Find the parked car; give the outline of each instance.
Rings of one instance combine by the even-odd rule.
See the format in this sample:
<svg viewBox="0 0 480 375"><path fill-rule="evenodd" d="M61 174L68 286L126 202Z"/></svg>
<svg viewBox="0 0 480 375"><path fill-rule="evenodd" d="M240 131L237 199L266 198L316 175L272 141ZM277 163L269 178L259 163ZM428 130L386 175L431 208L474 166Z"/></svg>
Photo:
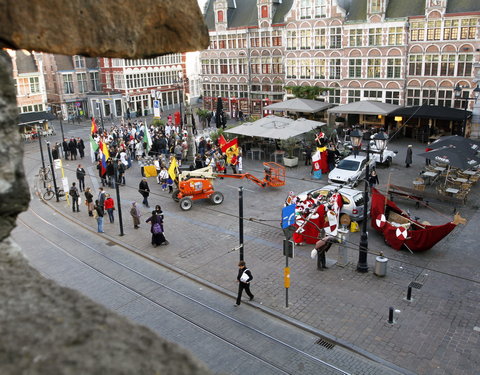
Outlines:
<svg viewBox="0 0 480 375"><path fill-rule="evenodd" d="M327 196L329 192L336 190L342 195L343 205L341 209L340 214L347 214L355 221L359 221L363 219L364 213L364 203L363 192L358 190L347 187L343 187L335 185L327 185L322 187L303 192L297 195L302 200L306 199L307 194L311 194L315 199L320 195Z"/></svg>
<svg viewBox="0 0 480 375"><path fill-rule="evenodd" d="M367 162L366 156L360 155L350 155L340 161L336 167L329 173L328 178L328 182L334 184L342 185L346 185L354 187L357 186L360 181L365 178L366 174L366 170ZM370 169L371 168L375 167L375 160L371 158L369 162Z"/></svg>
<svg viewBox="0 0 480 375"><path fill-rule="evenodd" d="M394 151L390 150L387 148L381 153L378 152L374 142L372 140L370 143L370 151L371 149L370 158L373 159L376 163L377 164L381 164L387 166L385 167L390 167L393 161L393 158L397 156L398 151Z"/></svg>
<svg viewBox="0 0 480 375"><path fill-rule="evenodd" d="M393 158L397 156L398 151L392 151L387 148L380 154L377 149L374 141L370 141L370 158L374 160L376 164L380 164L388 167L393 163ZM346 142L344 146L347 149L351 151L353 148L350 142ZM361 151L362 152L366 151L363 148Z"/></svg>

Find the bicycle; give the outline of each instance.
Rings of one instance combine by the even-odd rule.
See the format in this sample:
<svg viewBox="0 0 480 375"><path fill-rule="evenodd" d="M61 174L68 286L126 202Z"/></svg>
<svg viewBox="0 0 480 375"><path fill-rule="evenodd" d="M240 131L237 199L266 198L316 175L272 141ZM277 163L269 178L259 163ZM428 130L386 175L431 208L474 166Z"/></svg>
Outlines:
<svg viewBox="0 0 480 375"><path fill-rule="evenodd" d="M50 168L48 167L42 168L44 167L40 167L39 173L38 175L41 181L49 182L52 181L52 174Z"/></svg>
<svg viewBox="0 0 480 375"><path fill-rule="evenodd" d="M51 200L55 195L55 193L53 189L52 190L52 185L48 185L47 188L46 192L43 195L43 199L47 200ZM57 187L58 195L59 195L59 199L65 201L67 198L66 194L63 189Z"/></svg>

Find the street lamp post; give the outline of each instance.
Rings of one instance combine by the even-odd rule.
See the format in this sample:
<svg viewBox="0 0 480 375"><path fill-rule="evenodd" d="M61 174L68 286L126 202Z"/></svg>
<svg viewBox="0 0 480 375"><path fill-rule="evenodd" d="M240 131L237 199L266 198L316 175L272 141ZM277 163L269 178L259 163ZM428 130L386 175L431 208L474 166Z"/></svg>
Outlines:
<svg viewBox="0 0 480 375"><path fill-rule="evenodd" d="M352 145L357 149L361 147L362 139L367 140L366 157L366 173L364 183L364 208L362 226L362 231L359 246L359 256L357 266L357 271L363 273L368 272L368 265L367 261L368 249L368 234L367 230L368 212L368 207L369 201L368 190L369 186L368 179L370 172L369 164L370 158L370 133L368 132L363 133L357 128L351 132L350 137L352 141ZM385 149L387 144L388 138L387 134L382 130L373 137L377 149L381 154Z"/></svg>
<svg viewBox="0 0 480 375"><path fill-rule="evenodd" d="M195 140L193 133L193 128L191 112L191 107L187 105L186 109L187 123L187 140L188 144L187 155L187 163L193 163L195 158L196 151L196 147Z"/></svg>
<svg viewBox="0 0 480 375"><path fill-rule="evenodd" d="M49 159L51 170L53 180L54 188L56 199L57 202L59 202L59 194L57 186L55 174L54 163L52 155L50 146L50 142L47 141L47 148Z"/></svg>
<svg viewBox="0 0 480 375"><path fill-rule="evenodd" d="M476 87L473 91L474 95L474 97L462 97L462 93L465 86L460 86L457 82L457 84L454 89L455 97L459 99L464 100L464 117L462 125L462 136L465 137L466 131L467 118L467 114L468 104L469 100L473 100L476 102L480 94L480 89L478 85L478 83Z"/></svg>
<svg viewBox="0 0 480 375"><path fill-rule="evenodd" d="M115 158L114 159L114 181L116 193L119 220L120 232L120 236L124 236L123 221L121 203L120 193L119 188L118 164L119 159Z"/></svg>
<svg viewBox="0 0 480 375"><path fill-rule="evenodd" d="M183 86L184 82L183 77L183 73L180 71L178 74L178 79L177 79L173 81L176 85L176 89L177 87L180 91L179 112L180 110L180 124L183 129L184 120L183 122L183 118L182 109L183 95L184 97Z"/></svg>
<svg viewBox="0 0 480 375"><path fill-rule="evenodd" d="M104 125L102 109L100 104L101 104L101 100L100 102L97 100L96 105L100 115L101 121L102 130L104 129Z"/></svg>

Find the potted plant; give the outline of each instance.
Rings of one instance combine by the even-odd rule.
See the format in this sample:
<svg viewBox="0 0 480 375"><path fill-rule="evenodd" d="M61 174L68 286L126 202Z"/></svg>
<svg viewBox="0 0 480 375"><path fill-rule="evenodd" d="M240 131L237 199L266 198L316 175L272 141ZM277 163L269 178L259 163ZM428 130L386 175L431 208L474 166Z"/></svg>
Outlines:
<svg viewBox="0 0 480 375"><path fill-rule="evenodd" d="M284 158L283 156L284 165L288 167L294 167L298 165L298 157L294 156L294 151L297 146L297 142L298 143L296 138L289 138L289 139L281 141L281 146L285 153Z"/></svg>

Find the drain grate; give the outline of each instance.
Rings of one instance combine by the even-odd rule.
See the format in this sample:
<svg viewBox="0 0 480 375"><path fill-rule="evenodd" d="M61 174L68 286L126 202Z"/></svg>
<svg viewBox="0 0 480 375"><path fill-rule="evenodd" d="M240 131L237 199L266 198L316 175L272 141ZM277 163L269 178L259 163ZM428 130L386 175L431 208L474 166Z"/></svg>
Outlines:
<svg viewBox="0 0 480 375"><path fill-rule="evenodd" d="M409 286L413 288L420 289L422 288L423 284L414 281L410 283Z"/></svg>
<svg viewBox="0 0 480 375"><path fill-rule="evenodd" d="M321 338L320 339L316 341L316 344L324 347L328 349L333 349L335 346L335 344L331 342Z"/></svg>
<svg viewBox="0 0 480 375"><path fill-rule="evenodd" d="M116 245L117 244L111 241L110 241L106 243L106 245L111 247Z"/></svg>

